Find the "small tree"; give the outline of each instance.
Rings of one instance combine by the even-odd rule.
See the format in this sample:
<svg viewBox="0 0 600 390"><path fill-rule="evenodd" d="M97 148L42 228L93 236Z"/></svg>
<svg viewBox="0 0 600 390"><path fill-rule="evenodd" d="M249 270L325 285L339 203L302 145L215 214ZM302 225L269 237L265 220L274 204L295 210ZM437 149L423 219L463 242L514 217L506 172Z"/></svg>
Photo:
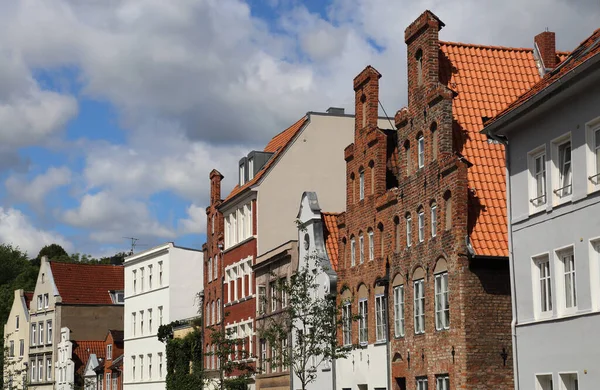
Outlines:
<svg viewBox="0 0 600 390"><path fill-rule="evenodd" d="M278 356L267 359L272 367L289 367L292 372L300 381L302 390L306 390L307 385L317 380L317 368L322 364L330 364L332 360L346 358L353 347L337 345L337 329L344 321L340 314L340 309L337 305L335 295L331 294L320 296L318 292L320 287L317 276L324 271L319 261L311 261L316 264L315 268L304 267L293 276L289 282L281 279L278 283L279 298L270 298L280 300L285 296L287 304L280 315L268 317L258 331L261 338L268 342L272 349L279 351Z"/></svg>
<svg viewBox="0 0 600 390"><path fill-rule="evenodd" d="M4 362L3 371L3 381L1 389L8 390L25 390L27 387L27 367L20 362L20 360L16 360L14 356L10 356L10 351L7 345L10 334L9 335L5 335L3 353Z"/></svg>
<svg viewBox="0 0 600 390"><path fill-rule="evenodd" d="M215 348L214 352L207 351L205 354L210 358L214 357L216 360L219 377L214 379L218 390L246 390L251 378L256 372L255 366L248 361L254 356L246 348L245 339L237 338L230 329L224 331L220 328L213 327L209 327L210 333L210 342Z"/></svg>

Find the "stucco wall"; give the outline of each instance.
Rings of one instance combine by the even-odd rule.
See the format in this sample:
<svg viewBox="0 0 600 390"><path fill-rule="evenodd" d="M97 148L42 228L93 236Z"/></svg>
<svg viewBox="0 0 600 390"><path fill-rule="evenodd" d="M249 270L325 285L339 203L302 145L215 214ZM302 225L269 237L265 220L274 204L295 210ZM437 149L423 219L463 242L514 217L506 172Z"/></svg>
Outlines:
<svg viewBox="0 0 600 390"><path fill-rule="evenodd" d="M76 340L104 340L109 329L121 329L123 326L123 319L124 307L121 305L64 305L61 307L62 315L62 327L68 327L71 331L71 339Z"/></svg>
<svg viewBox="0 0 600 390"><path fill-rule="evenodd" d="M7 322L4 326L4 334L5 340L4 347L9 348L10 342L14 342L14 356L7 358L4 363L4 382L6 386L10 377L12 377L12 384L17 389L22 388L23 378L25 368L24 363L28 362L29 350L29 328L30 326L26 303L23 294L23 290L15 290L13 303ZM20 340L23 340L24 346L23 356L20 356ZM16 321L17 315L19 318L19 328L16 327Z"/></svg>

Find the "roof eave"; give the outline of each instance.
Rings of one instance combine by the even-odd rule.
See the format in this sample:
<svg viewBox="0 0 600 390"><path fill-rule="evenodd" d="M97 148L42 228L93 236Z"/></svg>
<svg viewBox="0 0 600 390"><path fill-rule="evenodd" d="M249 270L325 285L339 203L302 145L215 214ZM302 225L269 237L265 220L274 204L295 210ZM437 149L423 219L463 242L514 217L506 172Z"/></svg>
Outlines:
<svg viewBox="0 0 600 390"><path fill-rule="evenodd" d="M595 65L600 62L600 52L574 68L564 75L520 105L509 111L484 128L479 132L492 137L518 119L529 112L529 110L545 102L552 93L562 88L566 88L576 77L585 72Z"/></svg>

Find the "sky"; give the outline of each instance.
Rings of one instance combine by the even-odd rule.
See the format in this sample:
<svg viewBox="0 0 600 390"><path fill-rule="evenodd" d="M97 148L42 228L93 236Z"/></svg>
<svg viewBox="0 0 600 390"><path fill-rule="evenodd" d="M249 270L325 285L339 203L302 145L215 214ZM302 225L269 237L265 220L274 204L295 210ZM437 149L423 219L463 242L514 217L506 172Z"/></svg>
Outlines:
<svg viewBox="0 0 600 390"><path fill-rule="evenodd" d="M59 243L68 251L103 256L130 249L129 237L139 238L137 251L169 241L197 249L205 242L205 211L209 196L209 173L214 167L224 174L223 197L235 186L237 161L250 150L263 148L270 138L310 111L324 111L333 105L353 112L352 79L369 63L381 72L380 100L390 116L406 104L406 48L403 30L427 8L447 24L440 34L441 40L518 47L533 47L533 36L547 29L556 32L558 50L571 50L599 27L600 7L598 0L251 0L0 0L0 242L18 246L32 257L46 244Z"/></svg>

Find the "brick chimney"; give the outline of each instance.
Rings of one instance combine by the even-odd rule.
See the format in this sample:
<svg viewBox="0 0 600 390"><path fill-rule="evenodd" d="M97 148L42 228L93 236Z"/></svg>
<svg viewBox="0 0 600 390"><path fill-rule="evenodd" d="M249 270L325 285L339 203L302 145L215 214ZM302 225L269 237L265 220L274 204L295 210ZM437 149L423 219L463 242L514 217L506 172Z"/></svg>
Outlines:
<svg viewBox="0 0 600 390"><path fill-rule="evenodd" d="M217 201L221 200L221 182L224 177L220 172L215 169L210 172L209 176L211 184L210 187L210 204L212 205L216 203Z"/></svg>
<svg viewBox="0 0 600 390"><path fill-rule="evenodd" d="M412 107L415 100L423 97L423 92L439 83L439 31L445 24L435 15L428 10L423 13L412 23L405 29L405 42L407 46L408 96L408 106Z"/></svg>
<svg viewBox="0 0 600 390"><path fill-rule="evenodd" d="M556 67L557 63L556 49L555 42L555 32L546 31L539 34L534 37L534 41L536 48L545 70L550 70Z"/></svg>
<svg viewBox="0 0 600 390"><path fill-rule="evenodd" d="M376 128L378 119L379 85L379 79L381 75L376 69L369 65L358 75L354 78L355 104L355 138L362 133L366 133L369 129Z"/></svg>

